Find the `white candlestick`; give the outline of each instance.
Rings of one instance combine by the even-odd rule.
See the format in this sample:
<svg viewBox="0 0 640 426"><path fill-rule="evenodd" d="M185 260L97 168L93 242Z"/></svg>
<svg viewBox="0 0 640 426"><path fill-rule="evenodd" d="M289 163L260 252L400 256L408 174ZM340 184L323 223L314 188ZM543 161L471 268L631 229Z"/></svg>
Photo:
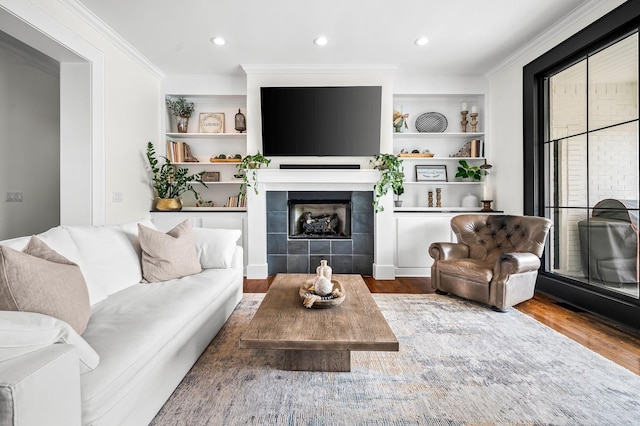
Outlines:
<svg viewBox="0 0 640 426"><path fill-rule="evenodd" d="M477 113L477 108L475 105L471 107L471 112L473 113Z"/></svg>
<svg viewBox="0 0 640 426"><path fill-rule="evenodd" d="M461 105L461 111L468 111L467 103L465 102L464 101Z"/></svg>
<svg viewBox="0 0 640 426"><path fill-rule="evenodd" d="M493 200L492 195L492 186L490 181L489 180L485 180L483 187L482 199L485 200Z"/></svg>

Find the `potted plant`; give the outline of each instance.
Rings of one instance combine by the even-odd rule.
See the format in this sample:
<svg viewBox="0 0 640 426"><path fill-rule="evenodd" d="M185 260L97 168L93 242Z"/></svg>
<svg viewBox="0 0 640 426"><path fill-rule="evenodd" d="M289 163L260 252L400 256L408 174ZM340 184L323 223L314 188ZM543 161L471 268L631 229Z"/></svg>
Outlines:
<svg viewBox="0 0 640 426"><path fill-rule="evenodd" d="M177 129L179 133L187 133L189 117L193 114L195 107L194 103L187 101L187 99L183 97L179 97L175 100L167 97L166 102L169 108L172 112L177 118Z"/></svg>
<svg viewBox="0 0 640 426"><path fill-rule="evenodd" d="M395 194L396 198L394 202L395 207L401 207L402 205L402 201L400 197L404 192L404 188L402 179L399 181L395 181L393 184L393 193Z"/></svg>
<svg viewBox="0 0 640 426"><path fill-rule="evenodd" d="M236 167L242 176L243 182L240 188L240 194L246 194L246 189L253 186L255 194L258 194L257 185L257 175L256 171L263 165L267 166L270 164L271 160L265 157L259 152L255 153L257 154L245 156L240 163L238 163Z"/></svg>
<svg viewBox="0 0 640 426"><path fill-rule="evenodd" d="M373 206L376 213L384 211L384 207L379 204L379 199L386 195L390 188L398 197L404 193L404 174L402 160L393 154L378 154L369 162L373 164L373 168L380 171L380 177L378 181L374 186L374 195Z"/></svg>
<svg viewBox="0 0 640 426"><path fill-rule="evenodd" d="M192 192L197 201L200 197L191 184L195 182L202 183L206 188L206 184L202 180L202 172L194 174L189 174L188 168L181 168L173 165L167 157L162 157L166 161L160 166L152 143L148 141L146 156L149 162L152 176L154 194L156 198L155 210L182 210L182 202L180 197L183 193L188 191Z"/></svg>
<svg viewBox="0 0 640 426"><path fill-rule="evenodd" d="M486 163L481 166L470 166L466 160L459 160L459 163L455 177L465 179L470 179L474 181L480 181L483 176L489 173L487 169L492 167Z"/></svg>

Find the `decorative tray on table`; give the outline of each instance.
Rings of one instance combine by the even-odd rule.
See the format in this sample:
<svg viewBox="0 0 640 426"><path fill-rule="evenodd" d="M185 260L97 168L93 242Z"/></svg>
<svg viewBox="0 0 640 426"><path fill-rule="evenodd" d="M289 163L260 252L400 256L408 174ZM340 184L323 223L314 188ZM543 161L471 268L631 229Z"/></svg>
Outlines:
<svg viewBox="0 0 640 426"><path fill-rule="evenodd" d="M332 293L322 296L315 293L314 288L313 279L311 279L302 284L299 290L299 294L304 306L308 308L328 308L340 305L345 300L345 295L343 287L339 281L332 279L333 289Z"/></svg>

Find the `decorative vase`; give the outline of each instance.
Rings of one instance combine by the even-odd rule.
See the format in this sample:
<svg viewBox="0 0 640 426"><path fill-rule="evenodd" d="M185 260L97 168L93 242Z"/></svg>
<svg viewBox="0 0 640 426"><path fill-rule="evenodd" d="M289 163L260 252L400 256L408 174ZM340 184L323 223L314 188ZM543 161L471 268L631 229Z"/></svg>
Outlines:
<svg viewBox="0 0 640 426"><path fill-rule="evenodd" d="M332 268L327 264L327 260L321 260L320 262L320 266L316 267L316 272L318 277L324 277L328 279L330 282L332 275Z"/></svg>
<svg viewBox="0 0 640 426"><path fill-rule="evenodd" d="M178 133L187 133L188 129L189 117L183 116L178 116L176 117L177 123L177 129Z"/></svg>
<svg viewBox="0 0 640 426"><path fill-rule="evenodd" d="M479 202L478 197L475 196L470 193L467 193L462 199L461 203L461 207L479 207Z"/></svg>
<svg viewBox="0 0 640 426"><path fill-rule="evenodd" d="M395 207L402 207L402 202L404 201L400 200L394 200L394 203Z"/></svg>
<svg viewBox="0 0 640 426"><path fill-rule="evenodd" d="M182 208L182 200L178 198L157 198L155 209L159 211L180 211Z"/></svg>

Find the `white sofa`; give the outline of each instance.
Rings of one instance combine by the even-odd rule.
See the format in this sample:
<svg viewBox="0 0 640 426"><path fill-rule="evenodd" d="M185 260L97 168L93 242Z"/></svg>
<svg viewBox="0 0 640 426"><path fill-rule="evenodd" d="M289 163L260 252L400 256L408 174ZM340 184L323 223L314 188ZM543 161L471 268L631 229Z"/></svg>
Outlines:
<svg viewBox="0 0 640 426"><path fill-rule="evenodd" d="M43 314L24 312L0 311L0 425L147 425L226 321L242 297L242 249L236 245L240 231L193 228L193 233L203 270L197 274L157 283L142 283L141 250L138 238L138 222L121 225L86 227L61 225L37 236L50 247L79 266L87 285L91 312L88 324L81 336L64 322ZM30 236L0 242L4 246L22 251ZM147 227L153 227L150 221L141 221Z"/></svg>

